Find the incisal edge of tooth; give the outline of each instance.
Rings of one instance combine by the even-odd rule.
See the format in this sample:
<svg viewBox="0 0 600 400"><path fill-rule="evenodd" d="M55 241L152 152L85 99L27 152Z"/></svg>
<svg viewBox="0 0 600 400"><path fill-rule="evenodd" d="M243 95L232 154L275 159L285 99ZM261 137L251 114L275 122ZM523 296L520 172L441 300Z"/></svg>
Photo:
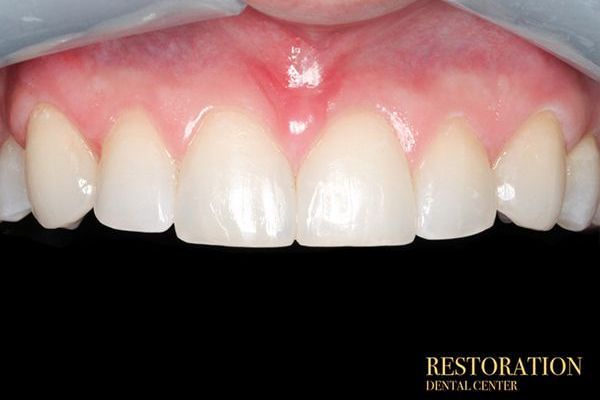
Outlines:
<svg viewBox="0 0 600 400"><path fill-rule="evenodd" d="M297 241L302 245L315 246L367 246L407 244L414 240L416 228L416 211L412 182L408 165L399 141L391 127L383 117L369 112L349 113L334 119L325 130L321 139L310 152L300 168L297 179L298 227Z"/></svg>
<svg viewBox="0 0 600 400"><path fill-rule="evenodd" d="M295 200L293 172L287 159L270 137L266 127L243 112L220 110L207 115L189 146L180 171L175 210L175 229L179 238L190 243L253 247L278 247L292 245L295 235Z"/></svg>
<svg viewBox="0 0 600 400"><path fill-rule="evenodd" d="M449 120L438 130L438 134L428 146L414 175L415 189L417 204L417 235L429 239L449 239L473 235L491 227L494 223L496 212L496 192L494 176L484 148L472 130L464 119L456 117Z"/></svg>
<svg viewBox="0 0 600 400"><path fill-rule="evenodd" d="M558 223L563 228L574 231L581 231L590 225L594 216L600 195L600 155L593 136L587 134L567 156L567 174L565 195Z"/></svg>
<svg viewBox="0 0 600 400"><path fill-rule="evenodd" d="M27 194L25 174L25 162L24 151L15 141L11 136L4 143L0 150L0 221L4 221L15 222L20 220L28 214L31 208Z"/></svg>
<svg viewBox="0 0 600 400"><path fill-rule="evenodd" d="M26 158L26 168L27 186L33 213L40 224L46 228L57 228L67 226L79 220L93 207L96 190L96 174L97 164L93 154L76 128L60 111L48 104L40 104L35 108L30 117L27 131Z"/></svg>
<svg viewBox="0 0 600 400"><path fill-rule="evenodd" d="M560 124L552 112L544 111L536 114L528 119L507 144L495 164L494 168L497 185L498 209L513 221L517 226L538 230L550 230L556 222L561 210L566 178L566 161L564 141Z"/></svg>
<svg viewBox="0 0 600 400"><path fill-rule="evenodd" d="M105 140L99 165L98 180L98 193L94 210L96 216L101 223L115 229L142 232L163 232L171 226L173 219L176 182L176 167L165 147L158 132L145 112L140 110L133 110L122 115L118 120Z"/></svg>

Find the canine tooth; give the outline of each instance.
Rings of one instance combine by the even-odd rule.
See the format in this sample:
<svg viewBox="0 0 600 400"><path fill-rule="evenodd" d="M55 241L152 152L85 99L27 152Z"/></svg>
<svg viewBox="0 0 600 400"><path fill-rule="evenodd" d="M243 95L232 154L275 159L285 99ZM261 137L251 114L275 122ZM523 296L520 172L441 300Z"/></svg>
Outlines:
<svg viewBox="0 0 600 400"><path fill-rule="evenodd" d="M538 230L550 230L556 222L561 210L565 186L566 161L564 140L559 122L551 112L545 111L533 116L517 131L515 135L507 144L494 166L497 185L498 209L513 221L517 225L527 228Z"/></svg>
<svg viewBox="0 0 600 400"><path fill-rule="evenodd" d="M595 140L591 135L587 135L578 144L567 156L567 174L565 195L560 216L558 222L561 227L574 231L580 231L588 227L594 216L600 194L600 155L596 145Z"/></svg>
<svg viewBox="0 0 600 400"><path fill-rule="evenodd" d="M25 174L24 150L10 137L4 142L0 150L0 220L14 222L20 220L28 214L31 208L27 194Z"/></svg>
<svg viewBox="0 0 600 400"><path fill-rule="evenodd" d="M144 112L135 110L121 116L104 142L102 156L99 163L98 184L98 192L94 212L100 222L115 229L142 232L161 232L166 230L172 225L176 183L176 169L173 161L164 146L157 130Z"/></svg>
<svg viewBox="0 0 600 400"><path fill-rule="evenodd" d="M440 129L438 135L428 147L415 173L414 179L417 202L417 235L429 239L445 239L469 236L480 232L492 226L496 215L496 192L493 172L490 167L486 152L472 130L462 118L453 118Z"/></svg>
<svg viewBox="0 0 600 400"><path fill-rule="evenodd" d="M40 104L31 114L27 130L26 167L27 187L34 215L44 228L56 228L68 225L82 218L93 206L96 190L96 173L97 165L93 154L76 128L60 111L48 104Z"/></svg>
<svg viewBox="0 0 600 400"><path fill-rule="evenodd" d="M293 241L295 234L295 201L293 173L288 161L270 137L266 128L260 123L241 112L233 111L217 111L207 116L190 144L181 169L175 207L175 227L178 237L187 242L230 246L267 247L289 246Z"/></svg>
<svg viewBox="0 0 600 400"><path fill-rule="evenodd" d="M389 124L379 115L364 112L345 115L337 118L326 128L322 138L312 150L300 168L297 179L298 213L298 234L297 239L300 244L312 246L366 246L406 244L413 241L416 228L416 216L414 195L409 168L400 144Z"/></svg>

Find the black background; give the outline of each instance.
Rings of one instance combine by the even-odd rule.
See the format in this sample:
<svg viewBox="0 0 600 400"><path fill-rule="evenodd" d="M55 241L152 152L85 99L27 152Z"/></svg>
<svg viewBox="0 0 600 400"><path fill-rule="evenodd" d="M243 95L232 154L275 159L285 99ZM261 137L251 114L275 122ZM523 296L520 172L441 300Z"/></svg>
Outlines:
<svg viewBox="0 0 600 400"><path fill-rule="evenodd" d="M596 398L597 366L597 271L600 252L598 232L571 233L558 228L546 233L534 232L497 222L495 228L472 238L435 242L418 239L410 246L369 249L308 249L296 245L287 249L257 250L194 246L179 242L171 230L163 235L146 235L117 232L101 226L89 215L77 231L45 231L30 217L17 224L0 224L0 250L3 254L7 333L15 336L8 343L19 351L18 365L35 366L48 377L46 389L64 390L74 380L97 393L116 394L110 387L116 382L133 385L137 394L144 390L176 396L184 392L200 394L216 387L224 397L235 392L272 397L344 397L430 399L497 399ZM584 356L584 375L579 378L522 378L519 393L475 394L425 393L425 356L430 355L533 355L539 354ZM66 362L65 370L56 366Z"/></svg>
<svg viewBox="0 0 600 400"><path fill-rule="evenodd" d="M291 247L279 249L244 249L213 246L190 245L177 239L173 228L163 234L145 234L117 231L103 226L90 213L75 231L63 230L46 230L40 227L31 214L19 223L4 223L0 225L0 246L5 250L26 253L36 252L60 254L64 256L75 255L79 252L93 252L100 256L122 253L126 256L135 251L144 251L139 256L144 258L154 254L160 257L168 254L178 257L189 255L215 256L230 259L241 257L247 261L262 259L282 259L289 263L299 258L323 261L325 257L347 257L350 262L357 256L384 257L402 255L411 257L424 256L418 262L436 262L439 256L459 257L444 260L448 262L461 262L464 255L479 253L488 257L486 264L497 262L515 263L519 261L519 255L526 260L539 252L538 257L552 261L571 253L578 262L590 256L589 265L598 265L597 259L600 254L600 234L598 230L582 232L570 232L557 227L549 232L536 232L497 221L493 228L475 236L455 240L429 241L418 238L411 245L385 248L329 248L306 248L295 244Z"/></svg>

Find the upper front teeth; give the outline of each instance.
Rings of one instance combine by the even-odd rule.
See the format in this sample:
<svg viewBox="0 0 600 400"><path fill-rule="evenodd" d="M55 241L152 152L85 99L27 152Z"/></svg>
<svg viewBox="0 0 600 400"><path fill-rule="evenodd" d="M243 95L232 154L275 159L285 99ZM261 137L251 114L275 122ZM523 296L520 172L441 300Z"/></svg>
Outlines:
<svg viewBox="0 0 600 400"><path fill-rule="evenodd" d="M445 239L472 235L491 227L494 221L497 207L494 178L485 150L467 123L461 118L454 118L441 128L439 134L429 146L415 173L415 182L418 207L418 236L430 239Z"/></svg>
<svg viewBox="0 0 600 400"><path fill-rule="evenodd" d="M0 148L0 220L18 220L29 212L30 205L38 221L46 228L72 227L93 207L100 222L117 229L147 232L165 231L174 223L178 237L192 243L263 247L286 246L294 241L311 246L344 246L397 245L411 242L416 234L433 240L472 235L491 226L497 209L519 226L547 231L557 222L569 230L581 230L593 222L600 224L600 155L593 136L588 135L567 155L559 120L548 110L532 116L508 142L491 169L485 150L464 118L455 116L442 124L411 175L404 152L390 125L381 115L371 112L347 112L332 119L299 169L296 179L289 163L265 124L240 110L214 109L203 118L178 170L149 115L140 109L123 113L106 137L99 163L74 124L50 104L40 104L29 118L26 153L10 138Z"/></svg>
<svg viewBox="0 0 600 400"><path fill-rule="evenodd" d="M506 146L494 167L497 179L498 195L498 209L516 224L528 228L539 230L549 230L555 225L560 213L565 187L565 180L566 162L564 141L560 125L555 116L549 111L536 114L525 123Z"/></svg>
<svg viewBox="0 0 600 400"><path fill-rule="evenodd" d="M291 245L295 236L295 206L293 173L288 161L271 139L270 134L261 123L238 111L216 111L203 122L189 147L181 168L175 211L175 228L179 238L192 243L255 247L277 247Z"/></svg>
<svg viewBox="0 0 600 400"><path fill-rule="evenodd" d="M159 134L146 114L142 111L132 111L121 116L106 139L99 165L98 184L98 195L94 210L99 221L108 226L117 229L144 232L161 232L169 229L173 222L176 181L176 168L174 162L165 148Z"/></svg>
<svg viewBox="0 0 600 400"><path fill-rule="evenodd" d="M307 157L299 171L297 181L298 211L298 234L297 239L300 244L316 246L356 246L395 245L413 242L415 234L415 203L409 169L402 149L393 131L382 117L367 112L339 117L326 129L322 139Z"/></svg>
<svg viewBox="0 0 600 400"><path fill-rule="evenodd" d="M600 196L600 155L593 136L588 134L570 153L567 158L567 175L565 197L563 202L562 209L558 222L560 226L570 230L579 231L588 227L594 216L594 212Z"/></svg>
<svg viewBox="0 0 600 400"><path fill-rule="evenodd" d="M93 207L96 193L96 177L97 163L93 154L74 125L59 111L49 104L42 104L37 107L30 117L27 134L26 163L27 186L33 212L40 224L46 228L55 228L64 227L79 220Z"/></svg>
<svg viewBox="0 0 600 400"><path fill-rule="evenodd" d="M30 212L30 205L26 190L24 157L23 150L10 136L5 142L0 149L0 221L18 221Z"/></svg>

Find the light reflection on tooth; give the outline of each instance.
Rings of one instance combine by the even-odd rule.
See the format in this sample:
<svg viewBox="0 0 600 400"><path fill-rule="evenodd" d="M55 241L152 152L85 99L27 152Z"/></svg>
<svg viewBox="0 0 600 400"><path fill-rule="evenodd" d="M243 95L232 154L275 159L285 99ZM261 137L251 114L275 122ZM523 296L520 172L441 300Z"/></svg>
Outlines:
<svg viewBox="0 0 600 400"><path fill-rule="evenodd" d="M401 145L386 120L379 115L364 112L345 115L337 118L326 129L320 142L315 146L301 166L297 179L298 215L298 242L303 245L314 246L361 246L398 245L412 242L415 236L416 218L414 195L408 166Z"/></svg>
<svg viewBox="0 0 600 400"><path fill-rule="evenodd" d="M545 111L533 116L523 125L505 147L495 164L494 171L496 176L498 203L498 210L503 213L517 225L536 230L550 230L556 222L560 213L565 187L565 179L566 161L564 141L559 121L551 112Z"/></svg>
<svg viewBox="0 0 600 400"><path fill-rule="evenodd" d="M148 117L143 111L129 111L120 117L105 141L99 166L98 181L98 194L94 210L99 221L105 225L115 229L142 232L163 232L171 226L173 219L176 179L176 169L173 161L165 148L157 131Z"/></svg>
<svg viewBox="0 0 600 400"><path fill-rule="evenodd" d="M492 226L496 215L496 198L494 177L485 150L466 122L461 118L453 118L440 128L438 135L428 147L415 173L414 179L418 213L417 235L429 239L448 239L473 235Z"/></svg>
<svg viewBox="0 0 600 400"><path fill-rule="evenodd" d="M600 194L600 155L593 136L587 134L568 155L567 160L567 176L565 196L560 217L558 222L560 226L566 229L574 231L580 231L588 227L594 216Z"/></svg>
<svg viewBox="0 0 600 400"><path fill-rule="evenodd" d="M295 202L293 173L286 158L273 142L264 126L243 113L235 111L215 111L207 115L189 146L180 173L175 206L175 229L179 238L190 243L253 247L278 247L292 244L295 234Z"/></svg>
<svg viewBox="0 0 600 400"><path fill-rule="evenodd" d="M97 164L93 154L73 124L59 111L49 104L39 104L30 116L27 132L26 163L27 186L33 212L39 223L46 228L57 228L66 226L80 219L93 207L96 189L96 174Z"/></svg>
<svg viewBox="0 0 600 400"><path fill-rule="evenodd" d="M16 143L11 136L4 143L0 150L0 220L13 222L18 221L25 217L29 213L31 208L28 197L26 188L24 150Z"/></svg>

